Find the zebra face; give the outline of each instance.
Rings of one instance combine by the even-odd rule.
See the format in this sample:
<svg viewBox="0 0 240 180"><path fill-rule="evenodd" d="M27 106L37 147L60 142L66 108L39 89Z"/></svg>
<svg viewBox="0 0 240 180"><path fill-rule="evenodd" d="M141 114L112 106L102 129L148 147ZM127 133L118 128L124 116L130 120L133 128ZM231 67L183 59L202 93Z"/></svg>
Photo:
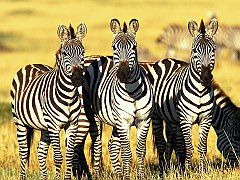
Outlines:
<svg viewBox="0 0 240 180"><path fill-rule="evenodd" d="M75 35L74 30L70 25L68 30L65 25L60 25L58 29L58 35L62 42L62 44L60 50L59 50L61 55L60 56L61 62L58 64L60 64L65 75L71 79L72 84L76 87L78 87L82 85L83 77L84 57L84 48L82 44L82 40L85 36L87 31L86 26L84 23L80 23L78 27Z"/></svg>
<svg viewBox="0 0 240 180"><path fill-rule="evenodd" d="M193 37L192 51L191 54L191 60L190 60L192 65L199 75L200 77L200 81L203 86L211 86L213 77L212 72L214 68L215 60L215 52L216 46L214 41L213 40L213 36L216 32L218 27L218 24L216 19L212 19L209 24L208 28L206 30L203 22L202 20L198 31L197 28L197 23L194 21L190 21L188 25L189 32L190 32Z"/></svg>
<svg viewBox="0 0 240 180"><path fill-rule="evenodd" d="M113 57L114 65L117 69L117 73L116 75L120 82L125 83L127 83L137 64L137 52L136 33L139 27L138 22L136 19L132 19L129 24L129 29L128 31L127 26L125 22L124 21L123 30L121 30L119 21L116 19L112 19L110 25L111 29L114 34L114 39L112 43L113 51Z"/></svg>

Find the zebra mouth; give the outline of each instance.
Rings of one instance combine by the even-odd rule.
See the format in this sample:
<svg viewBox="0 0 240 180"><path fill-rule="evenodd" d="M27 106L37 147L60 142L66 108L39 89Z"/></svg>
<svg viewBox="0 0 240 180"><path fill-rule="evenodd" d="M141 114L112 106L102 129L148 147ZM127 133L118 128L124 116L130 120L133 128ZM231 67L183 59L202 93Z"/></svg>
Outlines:
<svg viewBox="0 0 240 180"><path fill-rule="evenodd" d="M120 62L119 67L117 71L117 76L120 82L123 83L127 83L129 79L130 74L130 70L128 64L128 62Z"/></svg>
<svg viewBox="0 0 240 180"><path fill-rule="evenodd" d="M82 72L80 68L74 68L71 78L71 81L74 86L77 87L81 86L83 81L83 76Z"/></svg>
<svg viewBox="0 0 240 180"><path fill-rule="evenodd" d="M200 77L200 81L203 86L207 86L207 87L211 85L213 80L213 76L210 69L210 66L204 67L206 66L202 66L202 69Z"/></svg>

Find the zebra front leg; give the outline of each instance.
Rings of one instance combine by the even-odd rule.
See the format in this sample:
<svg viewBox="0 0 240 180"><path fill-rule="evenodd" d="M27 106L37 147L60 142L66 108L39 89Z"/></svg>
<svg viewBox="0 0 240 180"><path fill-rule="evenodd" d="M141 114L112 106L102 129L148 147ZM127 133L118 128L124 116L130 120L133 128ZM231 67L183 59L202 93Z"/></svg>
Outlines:
<svg viewBox="0 0 240 180"><path fill-rule="evenodd" d="M41 175L41 179L47 179L47 173L46 160L47 156L50 143L51 143L48 131L46 131L42 130L41 133L41 137L38 148L38 158L40 166Z"/></svg>
<svg viewBox="0 0 240 180"><path fill-rule="evenodd" d="M56 178L54 179L60 179L60 172L63 159L63 158L60 147L60 138L59 136L60 130L49 130L49 134L52 145L53 150L54 154L54 162L56 169Z"/></svg>
<svg viewBox="0 0 240 180"><path fill-rule="evenodd" d="M29 164L30 148L31 143L33 136L33 129L29 128L26 127L26 126L19 124L17 124L17 137L19 145L19 149L20 163L20 179L22 180L26 179L26 164L27 160Z"/></svg>
<svg viewBox="0 0 240 180"><path fill-rule="evenodd" d="M186 160L185 167L187 171L191 170L192 165L191 162L193 154L193 150L194 150L192 143L192 125L189 123L184 122L186 121L180 121L180 125L182 130L185 144L186 150Z"/></svg>
<svg viewBox="0 0 240 180"><path fill-rule="evenodd" d="M207 139L211 124L212 123L208 121L204 121L200 123L199 137L198 152L200 156L200 173L204 172L206 169L205 163L207 150Z"/></svg>
<svg viewBox="0 0 240 180"><path fill-rule="evenodd" d="M116 124L117 128L117 132L118 132L121 144L122 151L121 152L121 156L123 164L123 175L125 180L130 180L130 167L132 160L132 155L130 147L130 125L125 122L126 123L121 122Z"/></svg>
<svg viewBox="0 0 240 180"><path fill-rule="evenodd" d="M71 174L72 164L74 153L74 149L75 141L78 125L77 121L73 122L72 121L72 125L71 123L66 130L67 143L66 150L66 169L64 179L71 179Z"/></svg>
<svg viewBox="0 0 240 180"><path fill-rule="evenodd" d="M138 179L143 180L144 178L144 161L146 153L146 142L147 134L149 129L150 123L150 119L149 119L145 121L140 122L142 123L137 124L137 142L136 153L138 161L138 170L137 175Z"/></svg>
<svg viewBox="0 0 240 180"><path fill-rule="evenodd" d="M153 112L152 119L153 137L156 148L157 147L159 163L160 177L163 178L166 161L165 163L164 153L166 148L166 142L163 133L163 121L157 114Z"/></svg>
<svg viewBox="0 0 240 180"><path fill-rule="evenodd" d="M122 172L120 163L119 159L119 155L121 146L119 137L117 131L116 127L113 127L113 129L111 137L108 143L108 148L110 155L111 160L113 169L113 172L114 176L115 176L120 179L122 178Z"/></svg>

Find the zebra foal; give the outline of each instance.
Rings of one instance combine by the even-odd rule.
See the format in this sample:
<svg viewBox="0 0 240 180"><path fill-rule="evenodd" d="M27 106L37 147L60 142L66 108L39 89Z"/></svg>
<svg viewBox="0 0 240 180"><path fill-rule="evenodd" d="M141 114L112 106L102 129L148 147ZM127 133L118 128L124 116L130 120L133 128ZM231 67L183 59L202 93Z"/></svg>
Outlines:
<svg viewBox="0 0 240 180"><path fill-rule="evenodd" d="M62 44L56 54L56 64L54 68L41 64L31 64L24 67L17 72L13 79L11 88L12 106L12 110L14 121L17 127L17 137L19 145L20 167L20 179L25 179L25 171L26 162L29 161L30 147L34 128L41 131L41 137L38 149L38 157L40 165L41 175L41 179L47 179L47 174L46 159L49 146L51 142L54 153L54 163L56 167L56 179L60 179L60 170L63 158L61 154L59 132L63 127L66 131L67 140L66 161L66 166L65 179L71 179L71 174L72 162L74 143L77 130L77 123L80 112L80 107L81 105L79 96L78 87L82 85L83 76L84 52L84 48L82 44L82 39L85 37L87 30L85 23L80 23L75 34L73 29L70 24L69 30L65 25L59 25L57 32Z"/></svg>

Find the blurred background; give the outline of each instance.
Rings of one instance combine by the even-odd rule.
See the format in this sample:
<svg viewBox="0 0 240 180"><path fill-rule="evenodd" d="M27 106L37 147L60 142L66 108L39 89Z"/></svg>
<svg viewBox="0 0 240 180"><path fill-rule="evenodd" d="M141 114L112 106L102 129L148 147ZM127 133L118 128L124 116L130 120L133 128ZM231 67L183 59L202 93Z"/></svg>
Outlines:
<svg viewBox="0 0 240 180"><path fill-rule="evenodd" d="M88 29L88 33L83 42L86 49L85 55L101 54L102 55L112 55L111 43L113 39L113 35L109 27L110 20L117 17L122 24L125 20L128 24L132 18L138 19L140 24L139 30L137 34L137 38L139 53L144 54L138 58L148 61L152 60L154 61L168 56L188 60L190 51L177 51L177 53L167 53L166 46L156 41L166 31L167 27L172 24L177 24L182 26L188 34L187 25L189 20L193 19L199 24L202 18L205 22L209 22L210 17L214 15L218 18L219 24L234 25L240 25L239 4L236 0L221 1L205 0L131 0L92 0L84 1L70 0L66 1L58 0L5 0L0 2L0 17L1 21L0 30L0 101L9 102L9 90L12 78L18 69L27 64L32 63L41 63L53 65L55 61L54 55L60 45L60 41L56 34L58 25L62 23L69 27L70 22L75 29L80 22L85 22ZM221 56L217 57L216 61L220 66L222 59L229 59L231 56L225 56L221 52ZM185 47L190 49L191 43ZM240 36L238 41L240 42Z"/></svg>
<svg viewBox="0 0 240 180"><path fill-rule="evenodd" d="M13 76L21 67L31 63L41 63L53 66L55 62L55 53L61 44L57 34L58 25L62 23L69 27L70 22L75 29L80 22L85 22L88 30L87 35L83 40L83 44L85 47L85 55L112 55L112 51L111 44L114 36L110 30L109 23L112 18L118 18L122 25L124 21L128 24L131 19L135 18L139 20L140 27L137 33L137 37L139 56L139 61L156 61L163 58L172 57L188 61L191 47L187 25L190 19L194 19L199 25L202 18L206 24L214 15L218 20L220 29L218 36L219 45L217 45L216 67L214 70L214 78L236 105L240 105L239 91L240 85L239 70L240 70L238 45L240 47L240 17L239 10L240 2L235 0L138 0L70 0L66 1L60 0L1 0L0 3L0 106L0 168L9 161L9 167L13 167L17 170L15 171L7 167L4 171L0 171L0 176L5 174L7 180L12 172L14 177L18 175L19 162L18 155L18 145L16 139L16 132L11 113L9 93ZM212 155L221 157L215 145L216 141L214 132L212 132L208 147ZM195 153L198 140L194 141ZM37 163L37 158L35 153L33 161ZM36 146L34 151L36 154Z"/></svg>

